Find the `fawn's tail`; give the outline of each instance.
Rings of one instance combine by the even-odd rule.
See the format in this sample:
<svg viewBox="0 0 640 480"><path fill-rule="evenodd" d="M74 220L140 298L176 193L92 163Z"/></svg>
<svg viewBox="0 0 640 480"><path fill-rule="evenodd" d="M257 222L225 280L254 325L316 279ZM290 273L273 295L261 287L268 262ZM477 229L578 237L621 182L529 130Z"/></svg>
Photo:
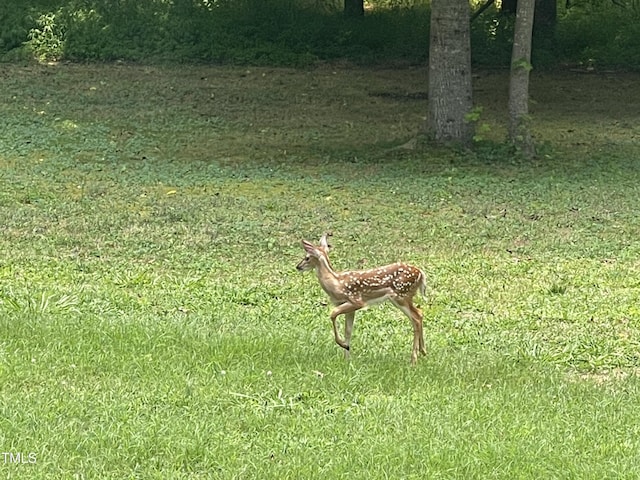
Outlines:
<svg viewBox="0 0 640 480"><path fill-rule="evenodd" d="M421 275L420 278L420 282L419 289L420 295L424 298L426 298L426 276L423 270L420 270Z"/></svg>

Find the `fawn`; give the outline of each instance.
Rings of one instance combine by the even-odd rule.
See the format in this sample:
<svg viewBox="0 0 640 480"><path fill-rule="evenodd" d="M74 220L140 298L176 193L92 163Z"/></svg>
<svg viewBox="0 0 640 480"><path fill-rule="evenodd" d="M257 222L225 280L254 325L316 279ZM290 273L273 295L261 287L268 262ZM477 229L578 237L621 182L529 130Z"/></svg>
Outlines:
<svg viewBox="0 0 640 480"><path fill-rule="evenodd" d="M296 268L300 271L316 270L319 282L335 307L330 314L336 343L345 350L345 357L349 359L350 341L356 311L388 300L405 314L412 322L414 335L411 359L411 364L416 365L418 353L426 354L423 335L423 316L419 309L414 306L413 298L418 291L424 297L426 286L426 278L424 272L416 267L402 262L366 270L337 272L333 270L328 255L331 248L326 238L332 234L325 234L321 237L319 246L305 240L301 241L306 255ZM345 315L344 340L339 336L336 319L340 315Z"/></svg>

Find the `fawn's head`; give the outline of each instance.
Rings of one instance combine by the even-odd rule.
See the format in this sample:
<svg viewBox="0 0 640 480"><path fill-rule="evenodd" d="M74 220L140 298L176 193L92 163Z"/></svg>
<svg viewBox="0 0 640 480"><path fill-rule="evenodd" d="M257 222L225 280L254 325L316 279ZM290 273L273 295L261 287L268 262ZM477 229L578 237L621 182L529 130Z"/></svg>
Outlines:
<svg viewBox="0 0 640 480"><path fill-rule="evenodd" d="M300 261L296 267L300 271L306 271L314 269L319 263L322 257L326 258L328 263L328 253L331 248L327 241L327 236L331 236L331 233L324 233L320 240L320 245L315 245L305 240L302 240L302 244L306 254L304 258Z"/></svg>

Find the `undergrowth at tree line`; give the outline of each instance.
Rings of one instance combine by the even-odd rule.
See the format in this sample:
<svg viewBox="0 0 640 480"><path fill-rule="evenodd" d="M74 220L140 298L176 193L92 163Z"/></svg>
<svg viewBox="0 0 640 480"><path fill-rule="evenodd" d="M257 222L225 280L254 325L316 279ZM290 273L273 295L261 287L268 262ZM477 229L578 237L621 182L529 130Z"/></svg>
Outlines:
<svg viewBox="0 0 640 480"><path fill-rule="evenodd" d="M265 0L198 2L183 0L173 2L92 0L50 1L31 0L26 2L3 2L0 7L0 54L6 61L34 57L41 61L71 60L78 61L198 62L253 65L308 66L325 61L346 60L360 64L423 64L427 61L429 30L429 3L422 1L395 3L376 1L363 18L346 18L341 11L341 2L315 2L300 0ZM640 69L640 10L635 2L580 1L559 6L557 25L535 36L532 61L536 68L550 68L567 65L582 68L614 68L632 70ZM492 8L472 22L472 59L476 66L506 67L510 62L513 20Z"/></svg>

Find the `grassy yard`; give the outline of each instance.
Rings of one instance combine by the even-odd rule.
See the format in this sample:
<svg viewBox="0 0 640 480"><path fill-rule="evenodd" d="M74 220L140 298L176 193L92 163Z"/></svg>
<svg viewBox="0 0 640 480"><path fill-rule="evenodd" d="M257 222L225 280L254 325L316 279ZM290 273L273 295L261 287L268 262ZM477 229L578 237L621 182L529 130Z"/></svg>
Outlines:
<svg viewBox="0 0 640 480"><path fill-rule="evenodd" d="M308 71L191 67L74 66L24 67L4 65L0 74L0 184L0 477L15 479L359 478L568 479L638 478L640 474L640 221L640 95L637 75L538 74L532 79L533 114L542 157L529 165L509 156L502 147L487 142L474 153L437 151L421 153L390 150L414 135L426 111L425 70L373 70L325 67ZM333 341L326 299L313 274L301 275L293 268L303 255L299 239L316 240L327 229L334 232L332 260L338 269L369 267L402 259L424 268L429 280L423 307L428 355L410 368L411 329L406 317L388 305L358 313L349 364ZM503 139L507 81L504 73L480 73L476 79L476 103L484 107L481 122L486 140Z"/></svg>

